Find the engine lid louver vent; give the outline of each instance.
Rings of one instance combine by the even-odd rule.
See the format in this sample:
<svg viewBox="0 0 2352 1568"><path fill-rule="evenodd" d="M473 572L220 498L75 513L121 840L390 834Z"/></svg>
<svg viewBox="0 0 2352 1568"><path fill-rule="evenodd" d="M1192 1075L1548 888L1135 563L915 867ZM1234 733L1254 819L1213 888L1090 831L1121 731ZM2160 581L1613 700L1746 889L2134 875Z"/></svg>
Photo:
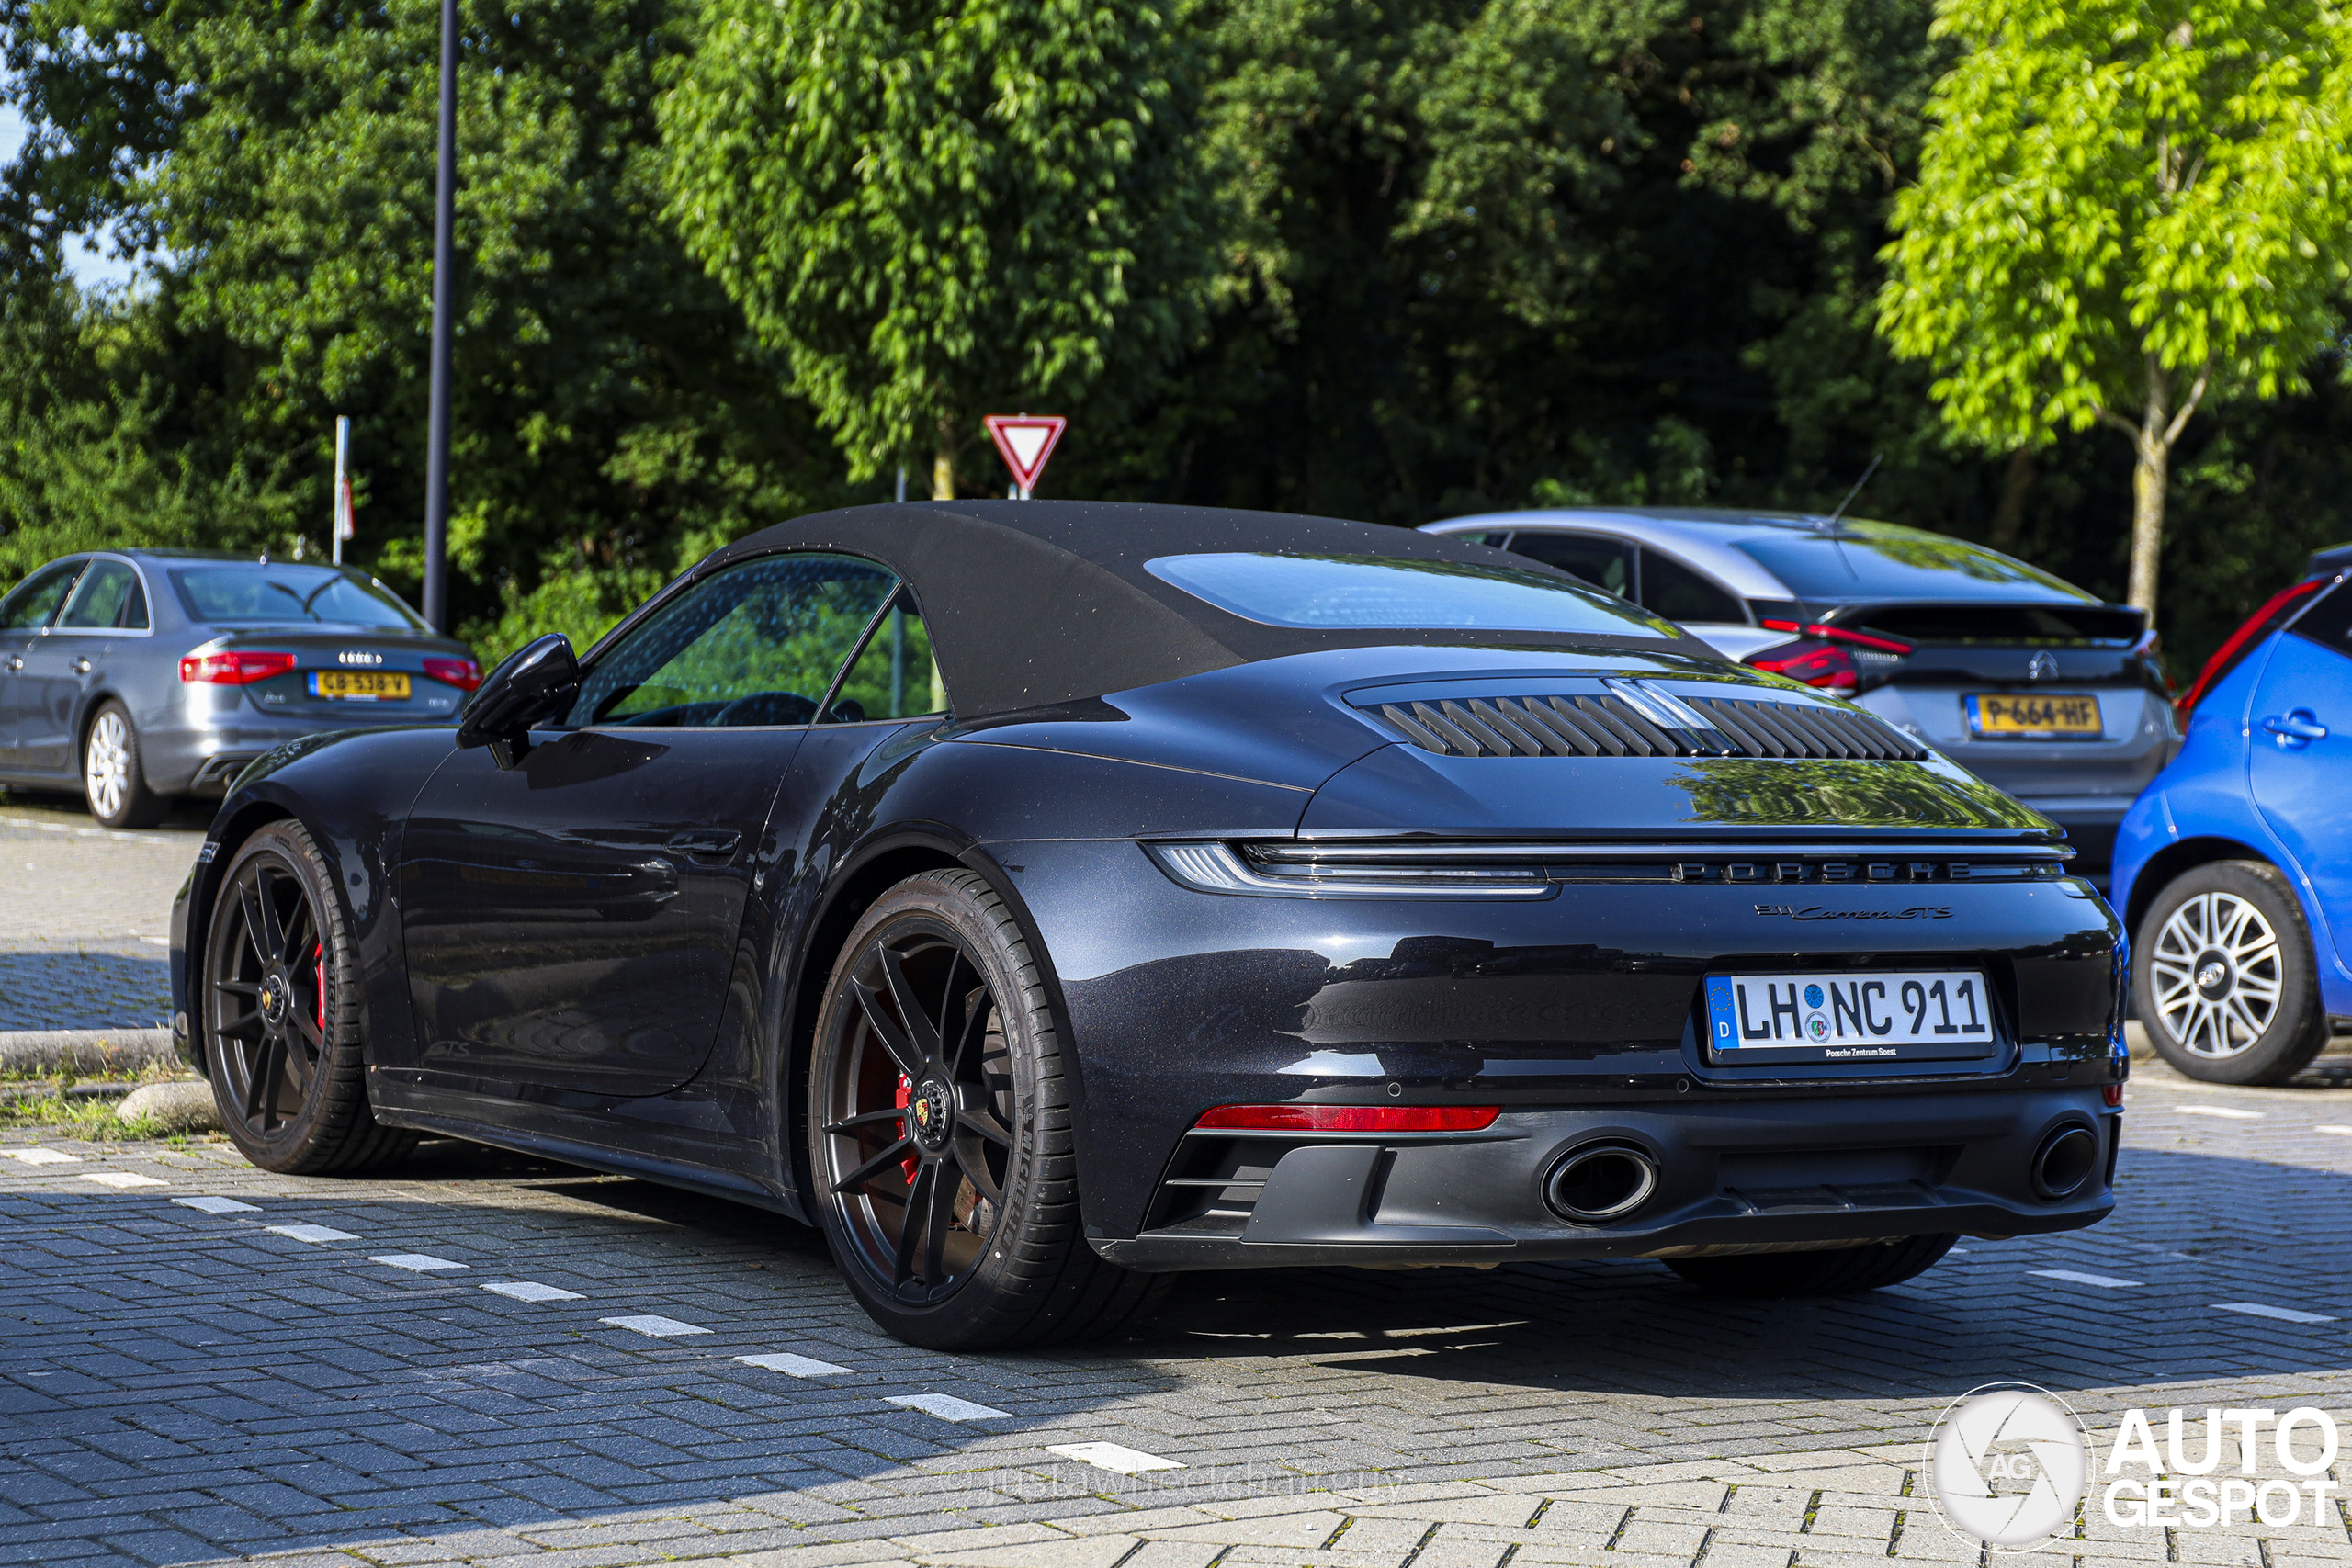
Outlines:
<svg viewBox="0 0 2352 1568"><path fill-rule="evenodd" d="M1381 704L1373 711L1401 737L1428 751L1457 757L1737 757L1794 760L1924 761L1928 750L1872 716L1808 704L1704 697L1674 698L1651 691L1628 694L1616 682L1607 694L1446 699Z"/></svg>

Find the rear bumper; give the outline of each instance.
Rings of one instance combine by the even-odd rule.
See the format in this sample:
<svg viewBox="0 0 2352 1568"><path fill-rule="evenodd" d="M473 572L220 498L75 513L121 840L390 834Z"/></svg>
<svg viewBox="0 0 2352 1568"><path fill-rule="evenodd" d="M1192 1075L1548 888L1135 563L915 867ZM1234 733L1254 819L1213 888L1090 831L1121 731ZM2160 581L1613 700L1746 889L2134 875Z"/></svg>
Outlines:
<svg viewBox="0 0 2352 1568"><path fill-rule="evenodd" d="M1261 1173L1262 1185L1184 1189L1204 1211L1129 1238L1093 1240L1104 1258L1145 1271L1323 1265L1487 1264L1502 1261L1675 1256L1694 1248L1782 1248L1951 1233L2003 1236L2083 1228L2108 1215L2121 1112L2105 1108L2098 1085L1736 1104L1511 1111L1481 1134L1396 1138L1288 1135L1258 1150L1211 1148L1231 1137L1193 1134L1173 1167ZM1579 1224L1555 1213L1544 1198L1546 1180L1565 1157L1596 1142L1640 1151L1656 1163L1657 1187L1647 1201L1616 1220ZM2035 1186L2036 1155L2066 1128L2085 1128L2098 1140L2093 1171L2070 1195L2053 1200Z"/></svg>

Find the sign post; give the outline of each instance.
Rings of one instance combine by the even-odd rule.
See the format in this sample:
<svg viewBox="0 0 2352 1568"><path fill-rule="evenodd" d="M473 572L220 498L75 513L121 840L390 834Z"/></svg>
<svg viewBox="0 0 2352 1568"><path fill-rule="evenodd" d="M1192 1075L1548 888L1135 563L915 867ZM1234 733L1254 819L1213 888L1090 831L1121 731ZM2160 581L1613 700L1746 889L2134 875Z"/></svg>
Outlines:
<svg viewBox="0 0 2352 1568"><path fill-rule="evenodd" d="M1033 488L1044 470L1068 423L1064 416L1037 416L1021 415L987 415L982 422L996 448L1013 476L1018 499L1030 500Z"/></svg>
<svg viewBox="0 0 2352 1568"><path fill-rule="evenodd" d="M347 469L349 420L347 416L337 416L336 423L332 526L331 531L333 561L338 565L342 564L345 541L356 537L352 490Z"/></svg>

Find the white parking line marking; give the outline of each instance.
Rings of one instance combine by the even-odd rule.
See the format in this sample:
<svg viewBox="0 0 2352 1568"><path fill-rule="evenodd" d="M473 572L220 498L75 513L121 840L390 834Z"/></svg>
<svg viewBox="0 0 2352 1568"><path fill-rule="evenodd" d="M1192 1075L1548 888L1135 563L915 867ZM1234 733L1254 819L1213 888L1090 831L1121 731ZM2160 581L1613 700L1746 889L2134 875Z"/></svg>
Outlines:
<svg viewBox="0 0 2352 1568"><path fill-rule="evenodd" d="M1148 1472L1188 1468L1181 1462L1108 1442L1090 1442L1071 1445L1048 1445L1045 1450L1117 1473L1132 1475Z"/></svg>
<svg viewBox="0 0 2352 1568"><path fill-rule="evenodd" d="M397 1254L391 1255L372 1256L369 1261L412 1271L425 1272L468 1269L469 1265L424 1254Z"/></svg>
<svg viewBox="0 0 2352 1568"><path fill-rule="evenodd" d="M353 1234L324 1226L306 1224L264 1227L269 1231L305 1243L324 1243L360 1239Z"/></svg>
<svg viewBox="0 0 2352 1568"><path fill-rule="evenodd" d="M2352 1135L2352 1126L2337 1124L2319 1124L2314 1131L2326 1134L2344 1135Z"/></svg>
<svg viewBox="0 0 2352 1568"><path fill-rule="evenodd" d="M2203 1115L2237 1120L2263 1119L2267 1113L2222 1106L2209 1105L2188 1105L2175 1107L2177 1113Z"/></svg>
<svg viewBox="0 0 2352 1568"><path fill-rule="evenodd" d="M2144 1282L2108 1276L2062 1269L2029 1270L2035 1276L2069 1282L2111 1289L2141 1288Z"/></svg>
<svg viewBox="0 0 2352 1568"><path fill-rule="evenodd" d="M712 1332L707 1328L657 1314L632 1314L602 1318L600 1322L650 1337L667 1337L703 1335Z"/></svg>
<svg viewBox="0 0 2352 1568"><path fill-rule="evenodd" d="M33 1165L79 1163L81 1156L44 1147L28 1148L0 1151L19 1161Z"/></svg>
<svg viewBox="0 0 2352 1568"><path fill-rule="evenodd" d="M740 1362L780 1372L797 1378L851 1374L853 1369L792 1353L772 1353L734 1358Z"/></svg>
<svg viewBox="0 0 2352 1568"><path fill-rule="evenodd" d="M2335 1317L2250 1303L2212 1303L2212 1310L2231 1312L2296 1324L2324 1324L2336 1321Z"/></svg>
<svg viewBox="0 0 2352 1568"><path fill-rule="evenodd" d="M526 1302L540 1302L583 1299L580 1293L532 1281L488 1282L481 1287L487 1292Z"/></svg>
<svg viewBox="0 0 2352 1568"><path fill-rule="evenodd" d="M121 1172L104 1172L100 1173L81 1173L78 1179L115 1188L130 1188L169 1185L165 1181L153 1177Z"/></svg>
<svg viewBox="0 0 2352 1568"><path fill-rule="evenodd" d="M213 1214L220 1214L243 1212L259 1212L258 1206L225 1197L210 1196L181 1197L170 1200L173 1203Z"/></svg>
<svg viewBox="0 0 2352 1568"><path fill-rule="evenodd" d="M946 1394L928 1393L888 1397L888 1403L922 1411L946 1421L958 1423L982 1420L1012 1419L1010 1413Z"/></svg>

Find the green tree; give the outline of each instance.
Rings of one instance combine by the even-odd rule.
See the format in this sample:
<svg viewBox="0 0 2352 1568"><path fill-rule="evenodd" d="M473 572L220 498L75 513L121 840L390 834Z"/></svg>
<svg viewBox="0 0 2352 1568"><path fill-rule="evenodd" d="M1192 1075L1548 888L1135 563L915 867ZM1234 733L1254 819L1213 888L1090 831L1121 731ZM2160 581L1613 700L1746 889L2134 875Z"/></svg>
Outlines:
<svg viewBox="0 0 2352 1568"><path fill-rule="evenodd" d="M983 412L1071 405L1094 391L1136 387L1188 340L1209 258L1188 131L1193 111L1192 51L1170 0L1111 6L1087 0L704 0L700 47L676 68L660 110L668 149L669 209L690 247L789 365L791 385L835 437L854 481L920 451L931 454L934 496L953 496L956 453L973 442Z"/></svg>
<svg viewBox="0 0 2352 1568"><path fill-rule="evenodd" d="M189 0L164 8L131 0L13 0L7 33L20 95L40 133L8 174L0 249L11 270L0 492L17 551L106 537L324 552L333 416L352 414L360 492L358 558L398 583L419 576L439 16L430 0ZM593 636L710 545L838 497L838 467L730 304L661 218L653 71L685 38L676 0L507 0L463 8L452 550L457 619L490 656L544 628ZM66 230L119 221L165 254L135 293L98 304L37 292Z"/></svg>
<svg viewBox="0 0 2352 1568"><path fill-rule="evenodd" d="M1897 197L1879 325L1899 354L1935 363L1933 394L1956 434L1997 451L2048 443L2054 429L2107 426L2129 437L2134 457L2130 599L2154 614L2172 449L2200 405L2302 389L2302 369L2335 333L2352 221L2352 26L2329 0L1941 0L1936 28L1969 49L1936 91L1917 182Z"/></svg>

